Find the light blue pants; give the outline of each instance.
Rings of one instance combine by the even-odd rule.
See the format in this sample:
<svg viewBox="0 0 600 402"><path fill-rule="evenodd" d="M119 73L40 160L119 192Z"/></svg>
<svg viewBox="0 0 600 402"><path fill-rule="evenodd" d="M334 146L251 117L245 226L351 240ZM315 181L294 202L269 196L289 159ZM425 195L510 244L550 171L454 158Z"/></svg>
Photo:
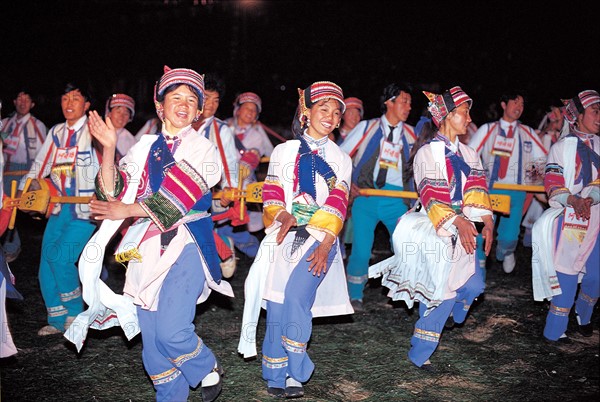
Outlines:
<svg viewBox="0 0 600 402"><path fill-rule="evenodd" d="M252 258L256 257L259 247L260 243L258 239L247 230L233 230L236 228L228 223L223 226L216 228L216 232L222 237L226 236L232 238L236 248L249 257Z"/></svg>
<svg viewBox="0 0 600 402"><path fill-rule="evenodd" d="M522 191L502 190L491 190L490 194L502 194L510 196L510 213L508 216L504 215L498 215L499 223L497 229L497 234L496 257L498 261L503 261L506 255L514 253L517 247L519 237L521 228L521 222L523 218L523 209L527 193Z"/></svg>
<svg viewBox="0 0 600 402"><path fill-rule="evenodd" d="M70 206L63 205L60 213L49 217L43 236L39 274L39 281L42 295L46 306L49 324L62 331L67 317L75 317L84 310L78 271L76 264L83 249L97 227L88 220L77 219L73 218Z"/></svg>
<svg viewBox="0 0 600 402"><path fill-rule="evenodd" d="M361 196L356 198L353 203L351 212L352 218L352 248L346 269L349 294L351 300L362 299L364 287L368 279L368 268L375 236L376 227L379 222L383 222L390 235L390 241L399 218L408 211L403 199L396 198L372 196L368 197ZM382 189L391 190L402 190L402 187L387 185Z"/></svg>
<svg viewBox="0 0 600 402"><path fill-rule="evenodd" d="M428 360L438 347L440 338L446 322L451 313L455 322L459 324L464 322L472 303L483 291L485 286L481 276L481 270L476 267L474 275L458 290L455 298L445 300L438 306L430 311L426 317L425 314L427 307L424 303L419 303L419 310L420 316L415 325L415 329L411 341L411 348L408 353L409 359L416 365L420 367Z"/></svg>
<svg viewBox="0 0 600 402"><path fill-rule="evenodd" d="M553 341L558 340L563 333L567 330L570 311L573 305L575 304L576 313L579 317L583 326L590 322L594 307L600 295L600 237L599 235L593 249L586 263L586 271L581 281L579 293L577 295L578 281L578 275L569 275L557 272L557 277L562 291L561 295L553 296L547 316L544 331L544 336ZM559 229L562 225L559 222Z"/></svg>
<svg viewBox="0 0 600 402"><path fill-rule="evenodd" d="M159 294L159 302L156 312L138 308L138 316L141 330L143 345L142 357L145 368L155 388L157 401L187 401L190 387L194 388L198 386L203 378L213 369L216 361L213 353L195 332L194 320L196 312L196 302L202 291L205 280L197 247L193 244L187 244L178 259L171 267L164 281Z"/></svg>
<svg viewBox="0 0 600 402"><path fill-rule="evenodd" d="M263 358L262 363L263 378L267 381L269 387L285 388L285 381L288 376L300 382L308 381L314 370L314 365L307 353L306 349L312 333L312 316L311 309L314 302L317 290L326 274L318 276L307 270L310 263L305 260L318 246L320 242L315 242L307 252L292 272L286 286L283 304L267 301L267 328L262 347ZM330 267L335 255L336 244L334 244L329 254L328 267Z"/></svg>

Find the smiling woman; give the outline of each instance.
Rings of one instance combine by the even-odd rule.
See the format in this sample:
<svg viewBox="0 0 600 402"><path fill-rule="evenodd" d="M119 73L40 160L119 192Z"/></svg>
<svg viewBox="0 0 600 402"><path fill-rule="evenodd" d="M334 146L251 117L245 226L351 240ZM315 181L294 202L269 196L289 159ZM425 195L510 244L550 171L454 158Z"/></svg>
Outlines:
<svg viewBox="0 0 600 402"><path fill-rule="evenodd" d="M276 397L296 398L304 395L303 383L307 382L313 373L314 365L307 353L307 345L312 335L312 317L349 314L353 312L345 283L345 275L338 238L347 210L351 169L351 159L328 136L340 122L345 107L342 89L332 82L320 81L299 92L298 106L292 129L295 138L279 145L274 149L263 189L264 218L266 235L246 280L244 316L238 351L247 358L256 355L255 334L261 305L266 303L267 319L267 330L262 347L262 374L267 383L267 394Z"/></svg>
<svg viewBox="0 0 600 402"><path fill-rule="evenodd" d="M155 105L157 114L163 123L161 133L145 135L121 160L118 169L115 165L117 134L111 119L102 120L96 111L90 112L90 131L103 147L103 162L95 183L97 199L89 202L95 219L105 221L100 230L88 244L88 248L104 247L126 218L136 218L123 237L122 244L134 245L134 249L116 251L121 261L129 261L123 296L105 292L98 294L100 261L80 260L80 268L83 286L90 298L88 310L79 316L66 335L80 350L89 327L103 329L119 324L130 339L141 331L143 342L143 363L156 391L157 401L187 400L190 388L196 388L200 383L203 401L214 401L221 392L223 370L212 352L195 332L193 322L197 304L205 300L213 290L233 297L231 286L221 279L221 273L212 231L212 221L207 211L213 199L210 190L222 177L217 151L209 140L197 134L190 124L199 117L204 100L204 77L191 69L165 69L155 88ZM114 314L105 316L108 304L114 309ZM99 298L100 304L90 302Z"/></svg>

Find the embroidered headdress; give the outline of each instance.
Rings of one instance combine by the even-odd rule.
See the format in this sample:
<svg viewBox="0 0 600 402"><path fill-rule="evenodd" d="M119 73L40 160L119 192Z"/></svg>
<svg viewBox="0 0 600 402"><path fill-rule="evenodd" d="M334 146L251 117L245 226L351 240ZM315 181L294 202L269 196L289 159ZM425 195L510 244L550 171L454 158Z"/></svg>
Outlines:
<svg viewBox="0 0 600 402"><path fill-rule="evenodd" d="M167 66L164 66L164 74L156 84L155 87L155 105L160 119L163 120L164 118L162 107L158 104L157 97L162 95L168 87L174 84L183 84L188 85L194 89L194 91L198 97L198 106L200 113L202 112L205 98L204 93L204 76L191 69L179 68L172 69Z"/></svg>
<svg viewBox="0 0 600 402"><path fill-rule="evenodd" d="M246 92L239 94L236 98L234 102L234 116L237 115L238 108L244 103L252 103L256 105L257 109L257 114L260 114L262 110L262 102L260 97L256 93L250 92Z"/></svg>
<svg viewBox="0 0 600 402"><path fill-rule="evenodd" d="M442 120L452 111L467 101L470 109L472 105L472 100L458 85L440 94L435 94L425 91L422 92L429 98L429 103L427 109L431 113L434 124L439 127Z"/></svg>
<svg viewBox="0 0 600 402"><path fill-rule="evenodd" d="M120 106L126 107L130 112L130 116L129 123L133 120L135 113L135 102L133 98L125 94L114 94L106 101L105 113L105 117L109 113L111 109Z"/></svg>
<svg viewBox="0 0 600 402"><path fill-rule="evenodd" d="M583 113L586 108L592 105L600 102L600 96L597 91L591 90L586 90L581 92L574 98L562 101L565 106L565 117L570 124L574 124L576 121L579 114Z"/></svg>
<svg viewBox="0 0 600 402"><path fill-rule="evenodd" d="M344 113L346 109L346 105L344 101L344 97L342 89L335 83L327 81L320 81L314 83L305 89L304 90L298 89L299 97L299 114L298 118L302 126L305 124L308 118L308 110L316 103L325 99L334 99L341 103L341 112Z"/></svg>
<svg viewBox="0 0 600 402"><path fill-rule="evenodd" d="M359 98L353 97L349 97L344 100L345 107L346 105L346 110L350 108L355 108L359 110L361 118L362 118L364 114L364 110L363 103Z"/></svg>

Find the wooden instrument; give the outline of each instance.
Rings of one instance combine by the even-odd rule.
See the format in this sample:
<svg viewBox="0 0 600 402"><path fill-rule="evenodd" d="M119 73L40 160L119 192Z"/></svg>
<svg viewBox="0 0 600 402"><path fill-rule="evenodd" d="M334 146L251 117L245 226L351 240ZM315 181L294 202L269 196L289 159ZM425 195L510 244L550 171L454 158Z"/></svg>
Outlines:
<svg viewBox="0 0 600 402"><path fill-rule="evenodd" d="M251 183L242 191L230 189L225 191L227 198L234 199L239 198L251 203L262 203L262 189L264 182L254 182L256 183ZM378 196L398 198L417 199L418 197L417 192L374 189L361 189L359 194L366 196ZM510 214L510 196L506 195L490 194L490 200L492 205L492 209L497 212L506 214ZM224 192L218 192L213 195L213 199L219 199Z"/></svg>
<svg viewBox="0 0 600 402"><path fill-rule="evenodd" d="M91 197L73 196L60 196L58 190L50 183L48 179L37 179L41 189L28 191L33 179L28 178L24 187L22 194L20 198L16 198L16 190L17 184L15 180L11 184L11 199L7 201L7 206L14 208L12 214L16 216L16 209L26 212L36 212L41 214L48 218L51 214L54 207L57 203L86 204L90 202ZM11 220L9 223L9 228L14 227L14 219L11 215ZM13 226L10 227L11 222Z"/></svg>
<svg viewBox="0 0 600 402"><path fill-rule="evenodd" d="M392 190L370 189L360 189L360 194L366 196L379 196L399 198L417 199L418 197L417 192L406 191ZM490 194L490 200L492 208L495 212L506 214L510 214L510 195Z"/></svg>

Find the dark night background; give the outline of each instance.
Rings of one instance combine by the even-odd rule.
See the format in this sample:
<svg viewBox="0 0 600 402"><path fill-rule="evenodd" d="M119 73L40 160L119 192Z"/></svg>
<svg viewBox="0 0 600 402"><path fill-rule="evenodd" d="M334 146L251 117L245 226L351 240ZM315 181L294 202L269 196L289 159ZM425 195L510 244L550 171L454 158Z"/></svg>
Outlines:
<svg viewBox="0 0 600 402"><path fill-rule="evenodd" d="M221 118L231 116L234 96L243 91L257 92L263 99L262 122L280 130L289 127L297 101L296 87L304 88L316 80L331 80L343 87L346 96L358 96L365 102L366 118L379 116L379 93L388 82L403 81L414 84L413 109L408 123L415 124L427 102L420 90L440 91L459 84L475 101L471 116L478 125L490 119L488 108L499 112L497 101L503 90L513 87L524 89L529 96L522 122L536 127L549 106L584 89L600 89L598 74L598 19L589 2L572 1L567 3L536 1L389 1L325 0L317 1L295 0L85 0L43 1L22 0L6 2L0 12L0 98L4 102L3 117L14 110L12 101L20 87L29 87L37 96L37 105L32 111L50 127L63 120L58 98L66 82L77 81L90 87L94 96L93 108L103 110L105 99L113 92L125 92L137 99L136 119L127 127L134 133L153 112L152 89L164 66L193 68L201 73L216 72L226 81L227 91L218 113Z"/></svg>

